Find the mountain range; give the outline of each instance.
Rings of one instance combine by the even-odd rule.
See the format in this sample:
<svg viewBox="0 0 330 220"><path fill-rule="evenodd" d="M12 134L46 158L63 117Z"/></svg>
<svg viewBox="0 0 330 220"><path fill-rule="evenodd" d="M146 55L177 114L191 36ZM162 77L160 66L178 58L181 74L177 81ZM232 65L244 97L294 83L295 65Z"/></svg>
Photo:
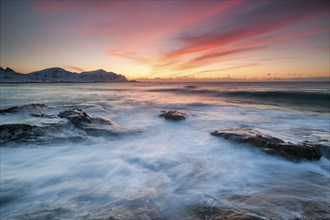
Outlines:
<svg viewBox="0 0 330 220"><path fill-rule="evenodd" d="M94 82L126 82L128 81L124 75L117 74L112 72L108 72L102 69L92 71L77 73L68 71L62 68L57 67L45 69L25 74L15 72L15 71L8 67L5 69L0 66L0 83L61 83L68 83L73 82L71 83Z"/></svg>

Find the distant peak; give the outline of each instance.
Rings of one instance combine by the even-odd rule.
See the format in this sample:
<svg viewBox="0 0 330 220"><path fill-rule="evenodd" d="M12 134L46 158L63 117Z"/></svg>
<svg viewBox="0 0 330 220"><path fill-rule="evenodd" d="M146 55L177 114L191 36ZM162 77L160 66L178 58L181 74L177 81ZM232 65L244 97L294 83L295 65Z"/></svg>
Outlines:
<svg viewBox="0 0 330 220"><path fill-rule="evenodd" d="M1 67L0 66L0 71L4 71L5 70Z"/></svg>
<svg viewBox="0 0 330 220"><path fill-rule="evenodd" d="M92 72L108 72L102 69L99 69Z"/></svg>
<svg viewBox="0 0 330 220"><path fill-rule="evenodd" d="M89 74L102 73L106 73L108 72L102 69L97 69L99 70L86 71L81 73L84 73L87 74L85 73Z"/></svg>
<svg viewBox="0 0 330 220"><path fill-rule="evenodd" d="M8 72L16 72L14 70L8 67L3 71Z"/></svg>
<svg viewBox="0 0 330 220"><path fill-rule="evenodd" d="M47 68L42 70L42 71L45 70L56 70L67 71L62 68L58 67L50 67L52 68Z"/></svg>

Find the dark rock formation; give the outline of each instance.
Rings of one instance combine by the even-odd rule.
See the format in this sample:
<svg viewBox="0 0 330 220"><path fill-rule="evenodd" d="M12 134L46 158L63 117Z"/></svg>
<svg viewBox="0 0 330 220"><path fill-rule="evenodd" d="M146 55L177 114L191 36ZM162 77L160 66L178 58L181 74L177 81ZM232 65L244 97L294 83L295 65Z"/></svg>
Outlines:
<svg viewBox="0 0 330 220"><path fill-rule="evenodd" d="M251 146L259 148L263 151L269 154L279 156L287 159L293 161L298 162L302 160L319 160L322 155L320 148L314 145L310 145L287 143L280 139L266 135L262 134L256 130L250 129L228 129L230 130L216 131L211 133L212 135L221 137L235 142L248 144Z"/></svg>
<svg viewBox="0 0 330 220"><path fill-rule="evenodd" d="M59 113L58 115L59 117L68 119L75 127L82 129L88 124L91 124L91 116L85 112L84 112L80 109L74 109L70 110L67 110Z"/></svg>
<svg viewBox="0 0 330 220"><path fill-rule="evenodd" d="M21 141L25 142L29 142L33 141L34 144L46 143L54 143L66 141L79 141L84 139L87 135L96 136L102 136L109 137L118 136L121 134L135 133L137 130L125 128L118 125L107 119L94 117L85 112L80 109L73 109L59 112L58 117L66 119L69 121L61 121L54 123L44 123L40 126L34 126L27 124L6 124L0 125L0 144L4 143L8 143L12 141L17 142ZM41 104L32 104L27 106L15 107L2 110L2 112L9 113L21 110L22 109L30 107L41 107L46 106ZM51 118L56 118L57 116L38 113L31 113L30 115L34 117Z"/></svg>
<svg viewBox="0 0 330 220"><path fill-rule="evenodd" d="M330 146L325 145L321 144L317 144L319 145L315 145L315 146L320 148L321 151L323 156L329 160L330 160Z"/></svg>
<svg viewBox="0 0 330 220"><path fill-rule="evenodd" d="M161 111L161 115L160 113L159 117L163 117L167 120L177 121L182 120L184 120L186 118L185 114L177 111Z"/></svg>
<svg viewBox="0 0 330 220"><path fill-rule="evenodd" d="M17 112L20 111L29 109L42 108L46 107L46 105L45 104L34 103L30 104L21 106L16 106L5 109L0 109L0 114L11 113Z"/></svg>
<svg viewBox="0 0 330 220"><path fill-rule="evenodd" d="M306 219L314 219L323 220L330 219L329 205L316 203L311 201L312 202L307 202L307 205L306 203L303 212L304 210L304 216L306 216Z"/></svg>
<svg viewBox="0 0 330 220"><path fill-rule="evenodd" d="M62 118L66 118L73 125L77 128L83 130L89 135L95 136L108 135L116 136L124 132L126 133L131 132L136 132L134 131L126 128L120 127L122 126L117 125L110 120L102 118L94 117L85 112L80 109L73 109L71 110L67 110L59 113L58 116Z"/></svg>
<svg viewBox="0 0 330 220"><path fill-rule="evenodd" d="M12 141L23 140L29 140L34 138L37 136L37 132L35 130L35 126L32 126L28 124L2 124L4 125L0 125L0 143L4 143Z"/></svg>
<svg viewBox="0 0 330 220"><path fill-rule="evenodd" d="M49 115L41 113L42 114L36 113L31 113L33 114L29 114L34 117L45 118L56 118L56 116L54 115Z"/></svg>

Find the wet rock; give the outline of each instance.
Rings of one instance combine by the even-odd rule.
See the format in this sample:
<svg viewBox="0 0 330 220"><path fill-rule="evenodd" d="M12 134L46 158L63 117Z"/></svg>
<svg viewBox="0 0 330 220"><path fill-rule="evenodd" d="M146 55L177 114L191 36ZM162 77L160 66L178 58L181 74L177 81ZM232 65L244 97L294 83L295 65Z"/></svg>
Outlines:
<svg viewBox="0 0 330 220"><path fill-rule="evenodd" d="M314 145L311 145L287 143L282 140L268 135L262 134L256 130L252 129L230 129L226 130L220 131L215 131L211 133L212 135L224 138L235 142L248 144L251 146L259 148L263 151L269 154L278 156L282 157L291 161L298 162L302 160L319 160L322 155L320 148Z"/></svg>
<svg viewBox="0 0 330 220"><path fill-rule="evenodd" d="M322 189L328 189L329 185L329 179L321 174L313 172L306 173L294 173L289 185L287 179L280 183L274 184L270 183L272 187L255 193L240 195L234 195L228 199L231 204L235 204L235 208L247 210L247 205L249 211L255 213L268 219L298 219L305 220L310 219L321 220L330 219L328 196ZM321 187L317 190L313 187Z"/></svg>
<svg viewBox="0 0 330 220"><path fill-rule="evenodd" d="M154 198L147 196L142 196L140 197L115 201L111 209L111 210L107 216L107 219L116 220L132 219L137 220L148 220L161 219L165 219L162 214L157 205L157 202L153 201Z"/></svg>
<svg viewBox="0 0 330 220"><path fill-rule="evenodd" d="M42 123L42 125L34 126L27 124L8 124L0 125L0 144L12 142L28 142L36 144L48 143L52 144L65 141L73 141L75 142L84 140L88 135L95 136L116 137L122 134L136 133L138 130L125 128L116 124L109 119L93 117L80 109L73 109L61 112L57 115L61 118L67 119L69 121L60 121L56 123ZM30 116L46 118L56 118L56 116L43 114L32 113Z"/></svg>
<svg viewBox="0 0 330 220"><path fill-rule="evenodd" d="M73 219L74 215L73 216L74 211L70 209L61 207L51 207L53 208L47 207L41 207L41 208L34 210L29 213L26 213L15 217L15 219L36 219L40 220L51 219Z"/></svg>
<svg viewBox="0 0 330 220"><path fill-rule="evenodd" d="M305 206L303 212L304 210L304 215L306 218L307 219L314 219L323 220L330 219L329 204L327 207L327 205L314 202L308 202Z"/></svg>
<svg viewBox="0 0 330 220"><path fill-rule="evenodd" d="M7 113L11 113L19 111L19 108L21 107L15 106L13 107L8 108L6 109L0 109L0 113L3 114Z"/></svg>
<svg viewBox="0 0 330 220"><path fill-rule="evenodd" d="M135 132L135 131L131 129L127 129L115 124L111 120L102 118L94 117L85 112L80 109L73 109L71 110L67 110L59 113L58 116L62 118L66 118L73 125L77 128L85 131L88 135L97 136L107 135L116 136L121 133L126 132L124 133L131 132Z"/></svg>
<svg viewBox="0 0 330 220"><path fill-rule="evenodd" d="M173 111L172 110L168 111L161 111L161 115L160 113L159 117L163 117L167 120L177 121L182 120L184 120L186 118L185 114L177 111Z"/></svg>
<svg viewBox="0 0 330 220"><path fill-rule="evenodd" d="M37 126L26 124L8 124L0 125L0 142L1 146L13 146L6 144L21 142L37 144L41 144L48 143L52 144L60 142L68 141L72 141L76 142L82 140L83 137L81 135L71 131L71 125L63 122L55 123L46 124L42 126Z"/></svg>
<svg viewBox="0 0 330 220"><path fill-rule="evenodd" d="M298 162L302 160L312 160L310 161L318 160L321 158L322 154L319 147L314 146L310 146L295 144L290 143L278 144L270 143L265 150L266 153L273 155L277 155L283 157L292 161Z"/></svg>
<svg viewBox="0 0 330 220"><path fill-rule="evenodd" d="M42 108L46 107L46 105L45 104L33 103L31 104L20 106L16 106L4 109L0 109L0 114L13 113L20 111L29 109Z"/></svg>
<svg viewBox="0 0 330 220"><path fill-rule="evenodd" d="M4 125L0 125L0 143L4 143L12 141L21 140L27 140L35 138L37 135L35 131L35 127L28 124L2 124Z"/></svg>
<svg viewBox="0 0 330 220"><path fill-rule="evenodd" d="M234 210L217 208L218 207L212 207L198 206L194 208L194 210L199 219L204 219L223 220L261 220L266 219L262 217L252 213L247 213L239 212Z"/></svg>
<svg viewBox="0 0 330 220"><path fill-rule="evenodd" d="M83 128L85 124L90 124L91 122L91 116L85 112L84 112L80 109L74 109L70 110L67 110L59 113L58 115L59 117L68 119L72 124L78 128Z"/></svg>
<svg viewBox="0 0 330 220"><path fill-rule="evenodd" d="M329 160L330 160L330 146L325 145L321 144L317 144L319 145L315 145L320 148L322 155Z"/></svg>
<svg viewBox="0 0 330 220"><path fill-rule="evenodd" d="M33 114L29 114L34 117L47 118L56 118L56 116L54 115L49 115L41 113L42 114L36 113L31 113Z"/></svg>

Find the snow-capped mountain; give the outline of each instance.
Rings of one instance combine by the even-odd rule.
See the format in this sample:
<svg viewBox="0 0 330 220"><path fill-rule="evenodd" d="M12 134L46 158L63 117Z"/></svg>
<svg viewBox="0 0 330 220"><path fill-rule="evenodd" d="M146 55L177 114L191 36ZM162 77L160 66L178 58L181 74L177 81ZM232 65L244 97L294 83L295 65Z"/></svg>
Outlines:
<svg viewBox="0 0 330 220"><path fill-rule="evenodd" d="M45 81L51 80L52 81L56 81L58 80L67 82L68 81L72 81L75 79L76 73L74 73L64 70L65 69L54 67L56 68L50 68L38 71L32 72L28 74L31 78L38 80Z"/></svg>
<svg viewBox="0 0 330 220"><path fill-rule="evenodd" d="M107 72L101 69L93 71L77 73L71 72L61 68L57 67L44 69L39 71L32 72L27 74L18 73L13 70L9 68L4 69L0 66L0 83L13 83L36 82L57 82L55 83L64 82L124 82L128 81L125 76L113 73L114 72Z"/></svg>
<svg viewBox="0 0 330 220"><path fill-rule="evenodd" d="M105 70L101 69L98 70L86 72L83 72L78 75L79 79L83 81L127 81L126 77L122 75L119 75L112 72L106 72Z"/></svg>
<svg viewBox="0 0 330 220"><path fill-rule="evenodd" d="M0 68L0 82L26 82L30 80L30 78L27 74L23 74L17 73L13 70L7 67L8 68L4 69L1 67Z"/></svg>

